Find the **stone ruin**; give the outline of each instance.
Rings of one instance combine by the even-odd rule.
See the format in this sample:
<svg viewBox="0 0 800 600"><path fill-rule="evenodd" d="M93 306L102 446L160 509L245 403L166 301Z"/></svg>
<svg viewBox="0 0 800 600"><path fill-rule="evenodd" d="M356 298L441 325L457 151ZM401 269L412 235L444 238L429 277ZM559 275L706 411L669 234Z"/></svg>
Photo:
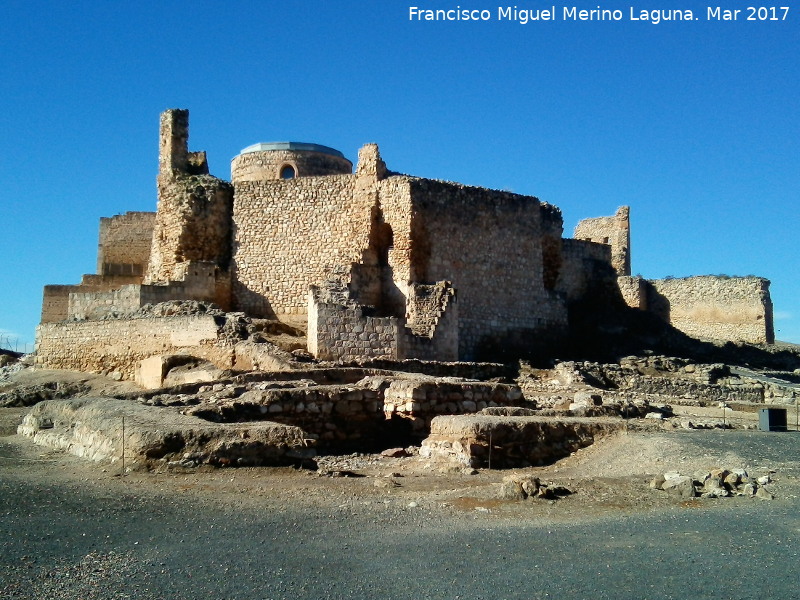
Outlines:
<svg viewBox="0 0 800 600"><path fill-rule="evenodd" d="M185 464L260 464L307 458L319 450L336 452L424 438L421 453L470 466L484 466L494 448L496 466L538 464L564 456L621 427L619 421L587 418L621 414L596 410L552 420L531 410L550 407L538 384L509 374L505 365L522 357L537 361L575 352L592 331L604 335L633 318L658 323L682 337L751 344L774 343L769 281L755 277L699 277L653 281L631 276L629 208L621 207L614 216L580 221L573 238L564 238L561 210L534 197L389 172L374 143L360 149L356 167L339 152L325 146L293 142L250 145L232 160L230 182L210 175L206 153L188 150L188 110L168 110L161 115L157 210L101 218L96 275L84 275L79 285L46 285L35 353L36 367L100 373L153 390L126 403L99 405L87 400L42 402L26 419L19 431L88 457L115 459L123 452L116 418L127 415L142 461L163 460ZM153 417L145 407L165 409L170 418Z"/></svg>
<svg viewBox="0 0 800 600"><path fill-rule="evenodd" d="M230 183L210 175L205 152L188 151L188 110L169 110L161 115L157 212L133 212L101 219L97 275L85 275L80 284L45 286L41 325L37 332L36 364L45 367L120 374L125 379L136 378L143 361L159 355L192 354L223 368L236 368L239 358L230 337L223 335L222 317L205 313L141 317L142 306L178 301L211 302L225 311L286 324L304 333L306 350L317 359L344 362L362 359L461 361L515 359L521 356L559 356L587 327L601 328L615 315L644 312L695 338L762 343L774 342L769 282L760 278L699 277L653 281L631 276L629 208L621 207L614 216L581 221L573 238L563 238L561 210L532 197L389 172L374 143L361 148L356 168L338 151L314 144L288 143L254 144L232 159ZM577 307L590 306L577 320Z"/></svg>

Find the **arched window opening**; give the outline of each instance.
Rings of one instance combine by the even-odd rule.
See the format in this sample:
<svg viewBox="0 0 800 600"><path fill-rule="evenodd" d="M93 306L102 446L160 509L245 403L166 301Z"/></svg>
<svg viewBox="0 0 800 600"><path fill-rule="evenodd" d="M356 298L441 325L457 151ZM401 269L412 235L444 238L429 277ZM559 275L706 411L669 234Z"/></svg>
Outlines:
<svg viewBox="0 0 800 600"><path fill-rule="evenodd" d="M296 176L296 172L295 168L291 165L288 164L281 167L280 172L280 178L285 180L294 179Z"/></svg>

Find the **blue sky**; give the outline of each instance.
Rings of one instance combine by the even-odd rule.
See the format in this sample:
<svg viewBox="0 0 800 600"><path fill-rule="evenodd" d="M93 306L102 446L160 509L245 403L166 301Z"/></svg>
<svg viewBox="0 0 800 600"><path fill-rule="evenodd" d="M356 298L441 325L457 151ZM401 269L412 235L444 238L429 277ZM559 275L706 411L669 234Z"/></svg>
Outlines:
<svg viewBox="0 0 800 600"><path fill-rule="evenodd" d="M158 116L167 107L191 110L190 150L207 150L212 174L229 179L229 160L243 148L258 141L306 141L336 147L353 161L361 144L377 142L390 170L533 195L562 208L567 236L579 219L612 214L619 205L631 205L633 271L649 278L698 274L760 275L771 279L778 339L800 343L800 286L798 266L798 191L800 187L800 5L792 4L786 21L756 21L708 22L705 5L689 3L699 20L653 23L629 21L629 3L611 2L601 6L624 11L620 22L498 22L496 2L407 2L398 0L246 2L6 2L0 8L0 175L4 191L0 245L0 334L32 343L45 283L78 283L82 274L95 272L98 218L133 210L155 210ZM409 7L490 9L493 19L487 22L415 22L408 19ZM517 8L545 8L549 3L518 1ZM598 3L560 3L580 8L595 9Z"/></svg>

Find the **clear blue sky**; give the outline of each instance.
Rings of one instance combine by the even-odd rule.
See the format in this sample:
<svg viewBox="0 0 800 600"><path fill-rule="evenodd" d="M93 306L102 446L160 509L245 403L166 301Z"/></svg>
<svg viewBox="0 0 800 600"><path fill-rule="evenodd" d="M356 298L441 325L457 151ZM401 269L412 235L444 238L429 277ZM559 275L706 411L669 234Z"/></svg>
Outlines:
<svg viewBox="0 0 800 600"><path fill-rule="evenodd" d="M748 22L744 11L736 22L707 22L705 5L690 3L699 20L655 24L628 19L630 5L615 1L601 6L624 11L623 21L517 23L497 21L497 2L407 2L398 0L245 2L46 2L5 0L0 8L0 165L3 205L0 244L0 334L32 343L45 283L78 283L82 274L95 272L98 218L133 210L156 210L158 113L172 106L191 110L190 150L207 150L212 174L229 179L229 160L245 147L259 141L293 140L320 143L339 149L354 162L360 145L376 141L390 170L533 195L562 208L567 236L579 219L612 214L619 205L632 205L632 270L649 278L702 274L759 275L771 279L778 339L800 343L800 285L798 265L798 195L800 176L800 6L793 2L786 21ZM411 22L407 15L412 5L428 8L474 8L491 10L491 22ZM517 0L518 8L540 8L548 5ZM596 9L596 2L573 5Z"/></svg>

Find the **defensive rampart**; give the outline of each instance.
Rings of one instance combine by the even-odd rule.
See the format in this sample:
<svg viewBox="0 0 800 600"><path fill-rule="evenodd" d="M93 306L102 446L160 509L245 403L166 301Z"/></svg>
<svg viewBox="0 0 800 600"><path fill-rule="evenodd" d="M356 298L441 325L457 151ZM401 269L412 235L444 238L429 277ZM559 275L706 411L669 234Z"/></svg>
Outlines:
<svg viewBox="0 0 800 600"><path fill-rule="evenodd" d="M693 337L759 343L774 343L772 303L769 294L769 280L755 277L698 276L692 277L648 281L647 304L649 310L674 327Z"/></svg>
<svg viewBox="0 0 800 600"><path fill-rule="evenodd" d="M233 262L234 302L237 309L257 317L293 317L305 320L309 287L341 274L351 263L358 262L368 245L371 205L359 205L353 202L354 177L346 174L326 177L295 178L291 180L247 181L236 184L233 217L235 246Z"/></svg>

